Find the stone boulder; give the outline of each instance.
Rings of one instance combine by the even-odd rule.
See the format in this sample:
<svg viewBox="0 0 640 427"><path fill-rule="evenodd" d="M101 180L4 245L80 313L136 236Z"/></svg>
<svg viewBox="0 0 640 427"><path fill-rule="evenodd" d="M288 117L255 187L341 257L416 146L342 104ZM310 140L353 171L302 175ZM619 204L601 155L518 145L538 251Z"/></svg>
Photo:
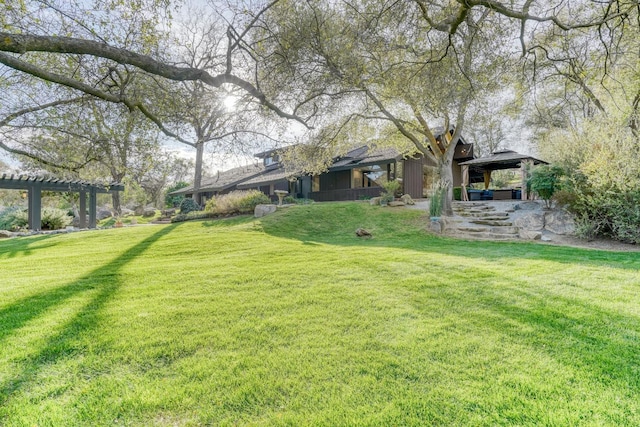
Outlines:
<svg viewBox="0 0 640 427"><path fill-rule="evenodd" d="M256 218L260 218L267 215L274 213L277 209L276 205L272 204L259 204L255 207L254 212L254 217Z"/></svg>
<svg viewBox="0 0 640 427"><path fill-rule="evenodd" d="M134 215L134 211L125 207L126 208L121 208L121 216L124 217L130 216Z"/></svg>
<svg viewBox="0 0 640 427"><path fill-rule="evenodd" d="M113 214L110 210L105 208L100 208L102 209L97 210L96 215L97 220L101 220L112 217L114 215Z"/></svg>
<svg viewBox="0 0 640 427"><path fill-rule="evenodd" d="M391 207L396 207L405 206L405 202L401 201L390 201L392 202L388 202L388 206Z"/></svg>
<svg viewBox="0 0 640 427"><path fill-rule="evenodd" d="M569 213L563 210L553 210L545 213L545 227L547 230L559 235L570 235L575 233L575 224L573 216Z"/></svg>
<svg viewBox="0 0 640 427"><path fill-rule="evenodd" d="M148 207L143 210L142 215L144 217L154 217L156 214L156 209L154 208L148 208Z"/></svg>
<svg viewBox="0 0 640 427"><path fill-rule="evenodd" d="M370 205L374 206L376 205L380 205L380 203L381 197L374 197L369 200Z"/></svg>
<svg viewBox="0 0 640 427"><path fill-rule="evenodd" d="M545 217L544 213L531 211L523 214L514 219L513 225L523 230L535 230L540 231L544 228L545 222Z"/></svg>
<svg viewBox="0 0 640 427"><path fill-rule="evenodd" d="M537 210L541 208L541 206L538 202L534 201L526 201L516 204L514 207L515 210Z"/></svg>
<svg viewBox="0 0 640 427"><path fill-rule="evenodd" d="M541 240L542 236L542 232L537 230L530 230L520 229L518 233L518 234L521 239L530 240Z"/></svg>
<svg viewBox="0 0 640 427"><path fill-rule="evenodd" d="M415 202L410 195L406 194L405 194L400 197L401 201L405 203L407 205L415 205Z"/></svg>
<svg viewBox="0 0 640 427"><path fill-rule="evenodd" d="M11 232L6 230L0 230L0 239L7 238L9 238L14 237L14 233Z"/></svg>

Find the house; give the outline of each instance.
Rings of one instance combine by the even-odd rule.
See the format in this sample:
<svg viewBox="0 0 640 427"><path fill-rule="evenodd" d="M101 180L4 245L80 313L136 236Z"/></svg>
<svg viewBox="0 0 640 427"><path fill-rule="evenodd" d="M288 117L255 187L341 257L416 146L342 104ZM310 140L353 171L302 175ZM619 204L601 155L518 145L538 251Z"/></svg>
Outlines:
<svg viewBox="0 0 640 427"><path fill-rule="evenodd" d="M327 171L317 175L296 174L285 170L280 161L277 149L256 154L256 157L262 159L261 163L245 173L230 173L236 169L220 173L217 179L205 181L201 188L207 195L220 194L237 189L256 189L275 199L275 190L283 190L297 198L305 198L317 201L337 201L356 200L380 196L384 182L396 179L402 183L402 191L414 198L422 198L431 187L435 165L422 155L404 157L394 148L374 148L366 146L361 146L333 159ZM473 145L465 143L462 137L456 148L453 167L454 185L461 180L461 171L459 163L473 158ZM187 187L171 194L192 194L193 188ZM234 175L241 179L233 181Z"/></svg>
<svg viewBox="0 0 640 427"><path fill-rule="evenodd" d="M225 194L237 189L238 184L246 181L260 174L265 172L266 168L260 164L252 164L238 167L222 172L218 172L215 176L207 178L203 178L199 192L201 195L203 204L208 199L215 195ZM182 195L186 197L193 197L194 186L193 185L171 192L170 195Z"/></svg>

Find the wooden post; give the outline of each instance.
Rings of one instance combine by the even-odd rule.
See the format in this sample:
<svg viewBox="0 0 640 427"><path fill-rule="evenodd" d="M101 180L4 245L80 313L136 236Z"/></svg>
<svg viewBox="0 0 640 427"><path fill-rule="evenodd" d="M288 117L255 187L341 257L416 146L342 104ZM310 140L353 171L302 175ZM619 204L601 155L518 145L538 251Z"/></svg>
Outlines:
<svg viewBox="0 0 640 427"><path fill-rule="evenodd" d="M83 229L87 228L86 207L86 191L80 189L79 196L79 228Z"/></svg>
<svg viewBox="0 0 640 427"><path fill-rule="evenodd" d="M97 209L97 197L95 188L91 188L89 194L89 228L93 229L97 227L97 217L96 213Z"/></svg>
<svg viewBox="0 0 640 427"><path fill-rule="evenodd" d="M530 163L529 161L525 160L524 159L521 163L521 168L520 166L521 174L521 200L527 200L528 198L527 187L527 167Z"/></svg>
<svg viewBox="0 0 640 427"><path fill-rule="evenodd" d="M461 199L463 201L469 201L468 193L467 192L467 188L469 184L469 166L467 165L463 165L462 168L462 178Z"/></svg>
<svg viewBox="0 0 640 427"><path fill-rule="evenodd" d="M491 176L491 170L485 170L483 171L484 181L484 189L486 190L489 188Z"/></svg>
<svg viewBox="0 0 640 427"><path fill-rule="evenodd" d="M35 231L41 231L41 186L35 183L28 186L28 228Z"/></svg>

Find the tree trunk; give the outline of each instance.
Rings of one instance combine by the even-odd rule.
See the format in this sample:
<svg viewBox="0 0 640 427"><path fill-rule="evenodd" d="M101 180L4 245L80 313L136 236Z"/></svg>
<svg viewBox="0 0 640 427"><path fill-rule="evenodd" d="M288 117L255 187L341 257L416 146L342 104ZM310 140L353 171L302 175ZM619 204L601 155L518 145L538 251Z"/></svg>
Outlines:
<svg viewBox="0 0 640 427"><path fill-rule="evenodd" d="M194 188L192 197L200 206L202 203L200 191L202 176L202 169L204 146L204 142L198 141L196 144L196 158L195 165Z"/></svg>
<svg viewBox="0 0 640 427"><path fill-rule="evenodd" d="M443 155L439 159L438 163L440 179L443 184L445 184L446 192L443 202L442 209L442 214L446 216L451 216L453 213L452 209L453 191L453 174L452 170L453 156L455 152L454 147L449 147Z"/></svg>
<svg viewBox="0 0 640 427"><path fill-rule="evenodd" d="M116 191L112 192L112 204L114 212L116 216L120 216L122 212L121 206L120 193L119 191Z"/></svg>

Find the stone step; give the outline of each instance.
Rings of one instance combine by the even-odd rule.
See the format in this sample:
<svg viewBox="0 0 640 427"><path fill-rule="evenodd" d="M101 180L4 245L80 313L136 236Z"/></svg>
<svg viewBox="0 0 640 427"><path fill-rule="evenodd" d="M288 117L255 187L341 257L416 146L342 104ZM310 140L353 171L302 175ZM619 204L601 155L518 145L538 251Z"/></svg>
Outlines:
<svg viewBox="0 0 640 427"><path fill-rule="evenodd" d="M498 220L480 219L476 219L468 221L474 224L486 225L493 226L505 226L510 227L514 224L510 221L508 221L497 219Z"/></svg>
<svg viewBox="0 0 640 427"><path fill-rule="evenodd" d="M509 217L509 214L500 212L485 212L481 213L475 213L467 215L465 216L469 217L483 219L504 219Z"/></svg>
<svg viewBox="0 0 640 427"><path fill-rule="evenodd" d="M451 236L456 238L472 240L503 240L501 241L510 240L519 240L518 235L510 234L499 234L488 232L466 233L460 232L448 234Z"/></svg>
<svg viewBox="0 0 640 427"><path fill-rule="evenodd" d="M495 227L495 226L490 228L490 232L496 234L501 234L518 235L520 230L516 227L510 226L501 226Z"/></svg>
<svg viewBox="0 0 640 427"><path fill-rule="evenodd" d="M460 226L453 229L454 232L465 232L476 233L489 232L492 230L491 227L484 227L482 226L478 227L464 226Z"/></svg>

